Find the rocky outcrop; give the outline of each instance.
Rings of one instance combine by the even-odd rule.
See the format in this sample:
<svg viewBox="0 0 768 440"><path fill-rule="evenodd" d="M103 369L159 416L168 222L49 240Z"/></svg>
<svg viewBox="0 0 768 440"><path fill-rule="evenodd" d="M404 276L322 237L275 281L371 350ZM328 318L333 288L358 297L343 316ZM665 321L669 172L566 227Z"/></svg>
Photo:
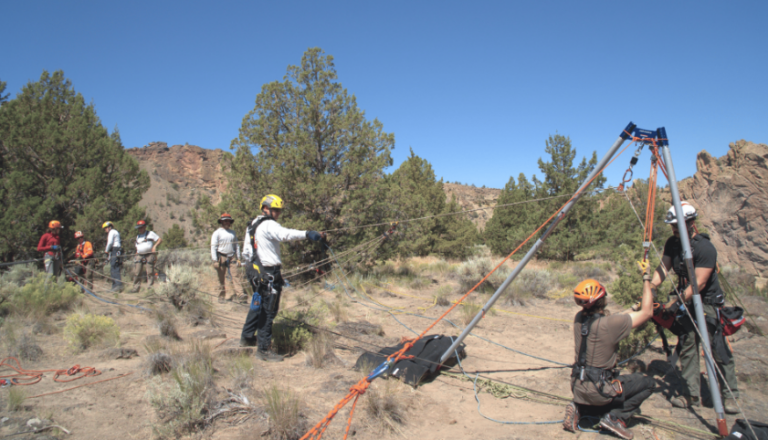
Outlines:
<svg viewBox="0 0 768 440"><path fill-rule="evenodd" d="M739 265L743 271L764 278L768 277L768 165L768 146L742 140L731 144L727 155L718 159L713 157L705 151L700 152L697 158L697 171L693 177L679 183L682 198L691 202L700 211L701 225L709 231L713 243L717 249L720 263Z"/></svg>
<svg viewBox="0 0 768 440"><path fill-rule="evenodd" d="M219 194L227 188L222 167L222 158L224 153L221 149L209 150L193 145L175 145L169 148L165 142L153 142L144 147L128 149L127 152L137 159L143 165L152 165L150 172L171 183L175 183L181 187L204 189Z"/></svg>
<svg viewBox="0 0 768 440"><path fill-rule="evenodd" d="M493 207L496 203L501 193L501 189L489 188L479 188L472 186L450 183L444 183L443 187L447 197L448 203L454 195L463 210L478 210L467 213L468 218L473 221L480 231L484 230L486 224L493 215Z"/></svg>

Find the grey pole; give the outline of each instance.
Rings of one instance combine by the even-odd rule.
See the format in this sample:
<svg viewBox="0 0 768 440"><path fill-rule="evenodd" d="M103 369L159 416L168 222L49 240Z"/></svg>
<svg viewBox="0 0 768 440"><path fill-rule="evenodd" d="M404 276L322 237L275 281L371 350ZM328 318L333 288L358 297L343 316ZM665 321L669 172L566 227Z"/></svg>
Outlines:
<svg viewBox="0 0 768 440"><path fill-rule="evenodd" d="M660 142L660 149L664 159L673 203L675 210L680 239L683 249L683 255L693 293L692 297L697 325L701 335L701 339L705 354L705 361L709 386L716 414L718 427L721 435L728 435L728 429L726 423L717 376L711 351L711 346L701 299L692 258L692 252L684 215L682 209L681 201L668 144L665 128L661 127L657 131Z"/></svg>
<svg viewBox="0 0 768 440"><path fill-rule="evenodd" d="M522 270L530 260L540 249L543 245L544 241L580 198L583 194L581 191L585 189L596 175L601 172L624 142L630 137L636 126L636 125L630 122L609 150L582 184L573 199L565 205L555 217L552 223L535 243L515 268L478 313L441 357L440 362L441 364L450 357L459 345L469 334L474 327L497 300L498 298Z"/></svg>

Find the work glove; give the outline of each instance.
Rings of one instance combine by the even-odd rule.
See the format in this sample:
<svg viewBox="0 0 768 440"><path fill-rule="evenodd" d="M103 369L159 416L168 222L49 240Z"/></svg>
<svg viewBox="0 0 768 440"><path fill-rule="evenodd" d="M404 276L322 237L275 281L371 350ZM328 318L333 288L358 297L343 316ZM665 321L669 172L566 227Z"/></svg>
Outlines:
<svg viewBox="0 0 768 440"><path fill-rule="evenodd" d="M306 237L311 240L316 242L321 240L322 238L322 234L316 231L307 231L306 233Z"/></svg>
<svg viewBox="0 0 768 440"><path fill-rule="evenodd" d="M60 246L56 245L52 245L51 248L52 250L56 251L60 249Z"/></svg>

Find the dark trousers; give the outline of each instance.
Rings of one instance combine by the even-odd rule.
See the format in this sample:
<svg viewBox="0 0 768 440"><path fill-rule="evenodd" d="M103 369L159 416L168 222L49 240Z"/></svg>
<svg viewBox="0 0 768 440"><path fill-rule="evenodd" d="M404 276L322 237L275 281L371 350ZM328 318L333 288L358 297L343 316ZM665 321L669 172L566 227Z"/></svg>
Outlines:
<svg viewBox="0 0 768 440"><path fill-rule="evenodd" d="M110 277L112 280L112 286L111 291L121 291L123 287L121 279L122 255L121 248L112 248L109 253L110 257Z"/></svg>
<svg viewBox="0 0 768 440"><path fill-rule="evenodd" d="M599 417L608 412L626 423L632 415L634 415L640 407L643 401L650 397L655 386L654 378L638 373L619 376L618 379L622 384L623 391L621 395L614 398L612 402L606 405L600 406L579 405L579 410L582 415L591 415Z"/></svg>
<svg viewBox="0 0 768 440"><path fill-rule="evenodd" d="M250 307L241 335L245 339L251 339L257 335L258 349L262 351L266 351L271 347L273 322L279 310L279 304L281 296L283 281L279 270L272 271L265 267L266 272L274 277L274 281L272 286L277 293L273 294L269 293L272 288L268 285L263 284L256 286L252 285L254 292L258 292L260 296L261 307L257 311Z"/></svg>

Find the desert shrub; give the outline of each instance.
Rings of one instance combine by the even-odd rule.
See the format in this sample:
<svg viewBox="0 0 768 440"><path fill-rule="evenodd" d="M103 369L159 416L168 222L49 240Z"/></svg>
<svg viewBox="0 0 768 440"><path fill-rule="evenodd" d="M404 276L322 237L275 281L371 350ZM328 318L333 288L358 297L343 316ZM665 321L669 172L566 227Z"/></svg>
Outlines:
<svg viewBox="0 0 768 440"><path fill-rule="evenodd" d="M9 355L23 360L36 361L42 356L43 352L41 348L37 343L36 339L23 324L13 319L9 319L2 328L2 344L5 352Z"/></svg>
<svg viewBox="0 0 768 440"><path fill-rule="evenodd" d="M595 279L601 282L604 282L607 275L607 272L601 267L591 262L587 262L585 263L577 263L572 266L571 271L577 278L582 279Z"/></svg>
<svg viewBox="0 0 768 440"><path fill-rule="evenodd" d="M342 299L337 299L337 300L326 303L327 308L337 324L348 320L347 305Z"/></svg>
<svg viewBox="0 0 768 440"><path fill-rule="evenodd" d="M265 411L269 418L269 434L271 439L278 440L296 440L306 431L306 421L301 413L301 409L302 403L299 395L290 388L284 388L273 383L262 392L262 401Z"/></svg>
<svg viewBox="0 0 768 440"><path fill-rule="evenodd" d="M281 353L294 354L303 349L311 337L312 333L311 328L320 326L326 319L328 311L325 302L320 301L308 309L300 310L284 310L279 312L274 322L273 333L273 343L276 350Z"/></svg>
<svg viewBox="0 0 768 440"><path fill-rule="evenodd" d="M114 346L119 342L120 330L112 318L104 316L87 313L78 312L71 315L67 318L66 324L64 330L64 337L72 347L78 350L84 350L97 345Z"/></svg>
<svg viewBox="0 0 768 440"><path fill-rule="evenodd" d="M7 272L3 273L0 279L3 282L13 284L20 287L27 283L27 281L36 276L40 271L34 264L20 264L13 266Z"/></svg>
<svg viewBox="0 0 768 440"><path fill-rule="evenodd" d="M434 303L438 306L448 306L452 303L448 297L452 290L452 287L448 285L444 285L437 289L436 293L433 296Z"/></svg>
<svg viewBox="0 0 768 440"><path fill-rule="evenodd" d="M162 311L158 309L159 310L155 310L155 317L158 328L161 335L172 339L179 340L181 339L177 332L175 319L172 314L166 311Z"/></svg>
<svg viewBox="0 0 768 440"><path fill-rule="evenodd" d="M427 278L421 277L417 277L408 283L408 285L411 289L420 290L424 289L431 285L431 280Z"/></svg>
<svg viewBox="0 0 768 440"><path fill-rule="evenodd" d="M312 336L306 345L305 352L307 365L316 368L323 368L326 366L336 364L340 362L333 349L333 342L327 334L321 332Z"/></svg>
<svg viewBox="0 0 768 440"><path fill-rule="evenodd" d="M253 358L243 353L243 354L229 358L226 367L228 375L232 378L235 387L241 389L249 388L252 385L253 371L254 373Z"/></svg>
<svg viewBox="0 0 768 440"><path fill-rule="evenodd" d="M656 331L655 326L648 322L642 326L632 330L629 336L619 342L618 355L619 361L626 359L637 353L642 349L654 338Z"/></svg>
<svg viewBox="0 0 768 440"><path fill-rule="evenodd" d="M44 273L38 273L26 280L26 284L19 286L13 282L3 279L0 283L0 291L5 299L0 306L0 310L5 314L12 312L33 318L39 319L59 310L66 310L79 303L80 290L76 285L66 282L63 276L58 279L50 278Z"/></svg>
<svg viewBox="0 0 768 440"><path fill-rule="evenodd" d="M167 354L159 351L149 354L145 363L145 373L150 376L166 373L172 370L174 363L173 358Z"/></svg>
<svg viewBox="0 0 768 440"><path fill-rule="evenodd" d="M212 317L213 308L210 299L196 294L199 283L199 279L197 275L196 270L189 266L179 265L175 265L170 267L167 273L168 279L166 283L162 283L159 288L159 293L166 296L177 309L185 311L194 326Z"/></svg>
<svg viewBox="0 0 768 440"><path fill-rule="evenodd" d="M24 387L14 386L8 388L8 401L6 407L9 412L13 412L23 409L23 404L26 399L27 395L26 389Z"/></svg>
<svg viewBox="0 0 768 440"><path fill-rule="evenodd" d="M507 303L524 302L524 300L532 297L537 298L545 298L548 292L555 287L555 280L550 271L530 269L521 271L505 292L503 297Z"/></svg>
<svg viewBox="0 0 768 440"><path fill-rule="evenodd" d="M459 282L459 293L465 293L474 286L487 274L492 270L494 266L490 258L486 257L477 257L466 261L457 268L455 275ZM482 292L495 290L490 278L481 284L476 291Z"/></svg>
<svg viewBox="0 0 768 440"><path fill-rule="evenodd" d="M466 301L462 303L462 308L460 312L460 320L465 326L469 324L475 316L479 313L482 308L482 304L479 304Z"/></svg>
<svg viewBox="0 0 768 440"><path fill-rule="evenodd" d="M364 408L372 423L381 431L398 432L398 426L405 423L406 408L396 390L397 383L387 379L383 384L379 381L369 387L366 393L364 402L365 404Z"/></svg>
<svg viewBox="0 0 768 440"><path fill-rule="evenodd" d="M187 266L197 268L210 265L210 251L207 249L173 249L159 252L156 267L164 267L169 268L172 266Z"/></svg>
<svg viewBox="0 0 768 440"><path fill-rule="evenodd" d="M580 282L586 278L581 278L574 274L569 272L560 272L555 275L556 281L560 288L564 289L571 290Z"/></svg>

